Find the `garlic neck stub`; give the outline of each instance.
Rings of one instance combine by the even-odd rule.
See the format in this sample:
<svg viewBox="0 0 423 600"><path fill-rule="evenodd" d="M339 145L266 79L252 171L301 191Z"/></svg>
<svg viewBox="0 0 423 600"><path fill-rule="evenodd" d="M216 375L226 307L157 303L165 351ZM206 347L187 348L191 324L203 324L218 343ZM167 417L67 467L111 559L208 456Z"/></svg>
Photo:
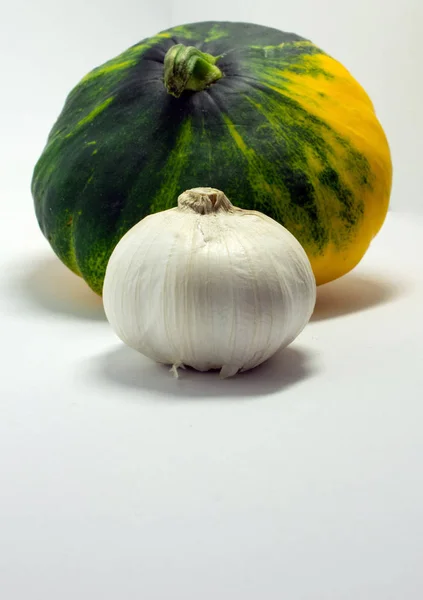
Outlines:
<svg viewBox="0 0 423 600"><path fill-rule="evenodd" d="M234 207L224 193L217 189L208 187L209 188L194 188L183 193L178 197L178 208L182 210L192 211L201 214L208 214L222 212L234 212Z"/></svg>
<svg viewBox="0 0 423 600"><path fill-rule="evenodd" d="M173 365L175 373L179 366L187 365L201 371L220 369L223 378L253 368L295 339L310 319L316 300L316 283L307 255L295 237L277 222L259 212L243 210L232 205L224 193L213 188L193 188L178 197L178 207L147 216L125 234L114 250L107 267L103 291L104 306L107 318L117 334L126 344L158 362Z"/></svg>

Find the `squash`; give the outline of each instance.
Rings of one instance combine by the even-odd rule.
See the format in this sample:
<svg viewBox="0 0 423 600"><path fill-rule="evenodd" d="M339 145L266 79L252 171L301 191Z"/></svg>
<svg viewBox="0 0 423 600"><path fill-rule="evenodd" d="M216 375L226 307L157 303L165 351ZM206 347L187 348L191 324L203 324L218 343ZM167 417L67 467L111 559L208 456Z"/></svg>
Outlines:
<svg viewBox="0 0 423 600"><path fill-rule="evenodd" d="M295 34L253 24L225 22L206 22L178 26L146 39L90 72L69 94L33 172L32 190L39 226L59 258L73 271L84 278L93 290L101 295L107 261L120 238L147 214L175 207L179 193L194 187L212 187L225 190L229 199L235 198L239 207L261 211L282 224L298 239L308 255L318 285L342 276L358 263L382 225L388 208L393 170L388 143L368 95L343 66L311 42Z"/></svg>

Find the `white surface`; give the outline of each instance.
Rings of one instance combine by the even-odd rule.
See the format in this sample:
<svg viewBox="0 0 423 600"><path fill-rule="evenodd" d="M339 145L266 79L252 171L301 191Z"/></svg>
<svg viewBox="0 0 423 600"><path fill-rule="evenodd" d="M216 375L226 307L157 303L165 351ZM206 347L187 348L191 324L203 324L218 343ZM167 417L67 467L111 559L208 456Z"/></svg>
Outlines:
<svg viewBox="0 0 423 600"><path fill-rule="evenodd" d="M419 159L421 152L422 111L416 109L421 95L419 28L422 6L419 0L335 2L258 2L201 4L155 5L126 0L122 2L10 2L0 20L3 92L0 97L0 331L2 337L0 395L0 598L7 600L140 600L238 600L420 600L423 596L422 437L423 395L423 219L414 215L392 214L359 269L343 279L320 288L315 317L295 344L260 369L228 381L189 371L177 382L163 369L122 346L105 321L100 300L55 259L37 228L28 187L32 169L67 92L88 70L150 33L182 21L212 18L253 20L308 36L344 62L371 93L391 142L395 169L394 209L421 211Z"/></svg>
<svg viewBox="0 0 423 600"><path fill-rule="evenodd" d="M187 370L177 382L168 371L121 345L104 319L101 301L52 256L30 214L2 221L0 235L9 251L1 256L2 371L0 413L0 596L8 600L140 599L267 600L421 600L423 595L422 436L423 285L421 259L423 252L423 220L391 213L383 230L359 268L341 280L320 288L315 317L292 346L263 366L230 380Z"/></svg>

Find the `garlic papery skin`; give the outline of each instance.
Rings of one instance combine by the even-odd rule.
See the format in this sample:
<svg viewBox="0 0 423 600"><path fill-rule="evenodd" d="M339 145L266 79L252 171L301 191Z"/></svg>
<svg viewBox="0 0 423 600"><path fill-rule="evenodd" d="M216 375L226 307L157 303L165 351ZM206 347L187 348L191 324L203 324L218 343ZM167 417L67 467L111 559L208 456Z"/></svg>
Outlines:
<svg viewBox="0 0 423 600"><path fill-rule="evenodd" d="M256 367L296 338L311 318L316 298L316 283L308 257L297 239L279 223L259 212L243 210L232 205L224 193L213 188L196 188L179 195L177 207L147 216L125 234L114 249L107 267L103 290L103 299L106 316L117 335L129 346L157 362L172 365L175 374L180 366L187 365L201 371L219 368L222 378Z"/></svg>

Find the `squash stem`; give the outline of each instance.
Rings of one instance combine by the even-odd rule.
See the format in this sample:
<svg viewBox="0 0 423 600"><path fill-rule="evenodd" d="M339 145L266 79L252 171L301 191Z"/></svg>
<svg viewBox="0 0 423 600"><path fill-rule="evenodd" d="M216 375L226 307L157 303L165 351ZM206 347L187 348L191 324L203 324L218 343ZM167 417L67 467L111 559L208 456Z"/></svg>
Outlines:
<svg viewBox="0 0 423 600"><path fill-rule="evenodd" d="M201 91L208 87L223 76L222 72L215 64L219 57L215 57L205 53L192 46L185 46L182 44L178 44L171 47L166 54L164 61L164 84L169 94L178 98L185 90L196 91Z"/></svg>

